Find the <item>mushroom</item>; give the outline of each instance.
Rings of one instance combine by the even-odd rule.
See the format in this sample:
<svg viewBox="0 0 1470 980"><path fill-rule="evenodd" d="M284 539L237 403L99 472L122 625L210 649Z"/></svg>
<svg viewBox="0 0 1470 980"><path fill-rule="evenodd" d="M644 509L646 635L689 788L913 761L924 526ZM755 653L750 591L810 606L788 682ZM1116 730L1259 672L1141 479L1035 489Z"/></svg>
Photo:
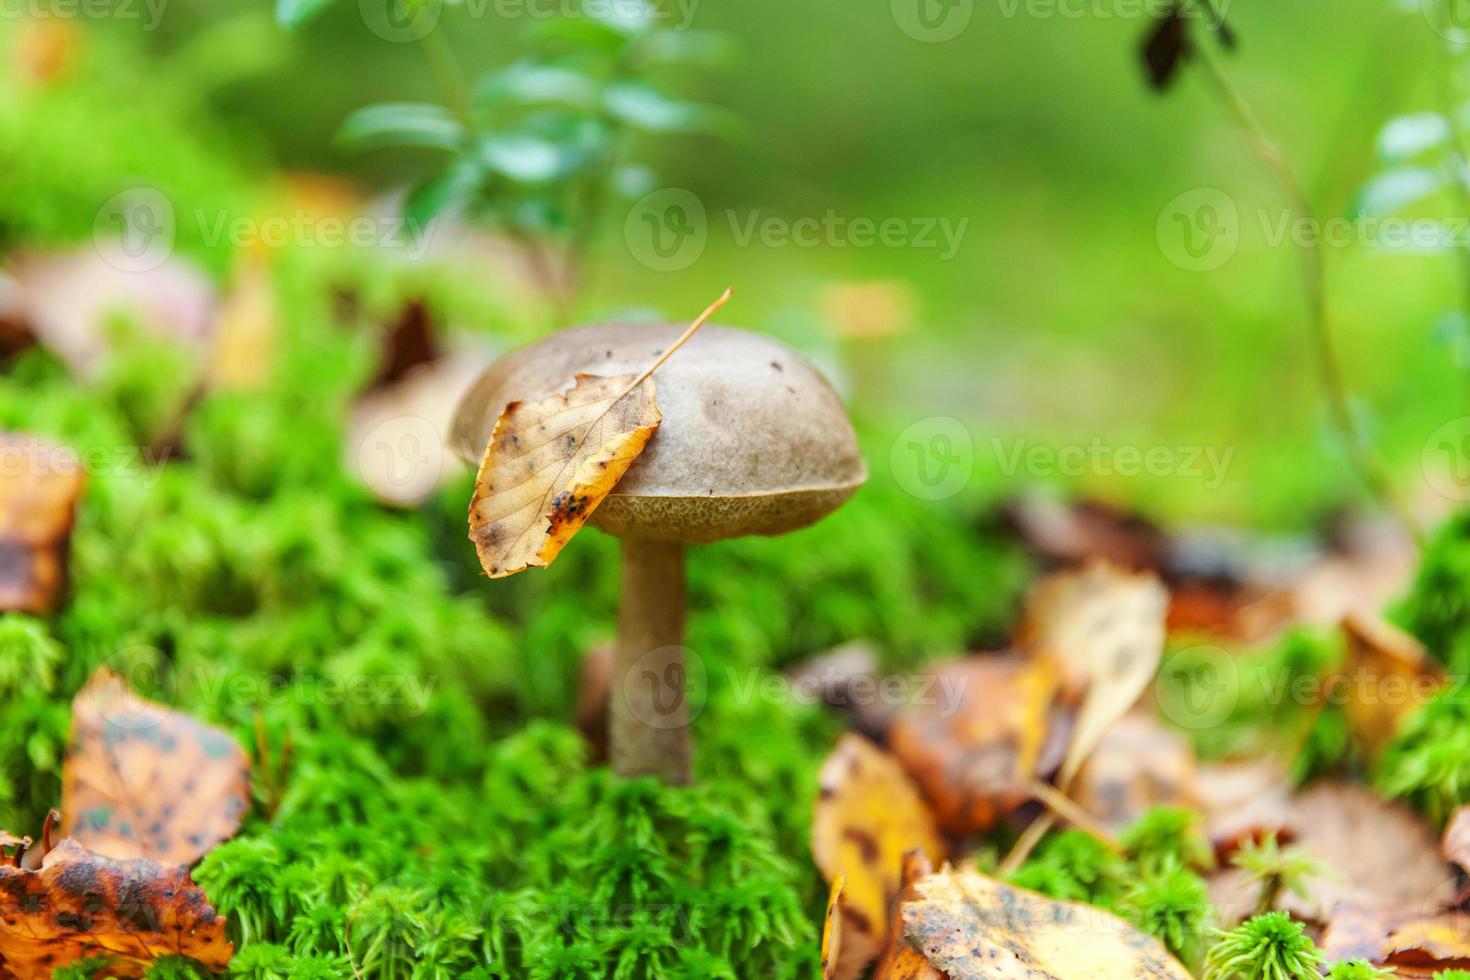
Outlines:
<svg viewBox="0 0 1470 980"><path fill-rule="evenodd" d="M813 366L777 342L743 330L709 325L690 339L654 376L663 424L588 523L621 539L622 591L609 711L610 754L615 771L624 776L656 775L676 784L690 779L689 707L685 700L684 599L685 546L750 534L775 535L809 525L838 507L865 481L866 471L851 424L835 391ZM499 416L510 401L535 399L566 388L577 373L611 376L640 373L684 331L678 325L597 325L565 330L500 358L469 388L456 413L451 436L452 447L473 466L481 459Z"/></svg>

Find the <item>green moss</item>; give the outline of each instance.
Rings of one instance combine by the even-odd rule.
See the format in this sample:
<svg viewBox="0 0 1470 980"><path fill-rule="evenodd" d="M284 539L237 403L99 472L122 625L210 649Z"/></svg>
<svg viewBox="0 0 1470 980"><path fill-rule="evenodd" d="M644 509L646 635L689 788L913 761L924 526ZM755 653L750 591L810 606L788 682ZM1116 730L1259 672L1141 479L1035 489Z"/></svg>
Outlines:
<svg viewBox="0 0 1470 980"><path fill-rule="evenodd" d="M1191 966L1197 965L1203 953L1206 933L1213 915L1206 882L1201 876L1178 864L1168 861L1149 868L1128 888L1117 905L1118 913L1143 931L1158 938L1182 962Z"/></svg>
<svg viewBox="0 0 1470 980"><path fill-rule="evenodd" d="M1338 962L1332 965L1327 975L1328 980L1385 980L1394 976L1394 971L1390 969L1380 969L1363 960L1350 960ZM1448 974L1441 973L1435 975L1442 977ZM1462 979L1470 980L1470 975Z"/></svg>
<svg viewBox="0 0 1470 980"><path fill-rule="evenodd" d="M1470 510L1458 512L1438 529L1424 550L1413 582L1408 593L1394 609L1393 618L1423 643L1429 651L1462 677L1470 668Z"/></svg>

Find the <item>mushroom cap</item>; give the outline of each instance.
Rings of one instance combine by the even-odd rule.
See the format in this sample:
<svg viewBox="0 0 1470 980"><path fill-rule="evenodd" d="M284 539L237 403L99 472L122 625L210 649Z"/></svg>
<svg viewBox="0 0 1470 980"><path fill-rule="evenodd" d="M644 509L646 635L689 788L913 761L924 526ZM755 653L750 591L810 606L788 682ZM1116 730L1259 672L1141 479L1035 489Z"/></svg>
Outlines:
<svg viewBox="0 0 1470 980"><path fill-rule="evenodd" d="M811 524L842 504L867 478L851 422L831 385L811 364L776 341L742 330L707 324L659 368L653 378L663 422L642 453L593 515L590 524L619 537L699 543L750 534L775 535ZM577 373L610 376L641 373L684 332L684 325L610 324L567 329L505 355L492 364L461 399L452 427L451 446L473 466L480 462L499 416L509 402L536 399L567 388Z"/></svg>

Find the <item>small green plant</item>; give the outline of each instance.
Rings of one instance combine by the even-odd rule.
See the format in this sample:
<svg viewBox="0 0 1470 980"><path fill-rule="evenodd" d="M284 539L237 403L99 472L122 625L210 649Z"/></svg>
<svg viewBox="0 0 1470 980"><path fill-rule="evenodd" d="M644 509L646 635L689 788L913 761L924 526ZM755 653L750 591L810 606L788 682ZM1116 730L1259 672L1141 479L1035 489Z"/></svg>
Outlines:
<svg viewBox="0 0 1470 980"><path fill-rule="evenodd" d="M1309 883L1323 874L1323 869L1316 861L1300 849L1280 846L1276 832L1270 832L1259 840L1252 839L1245 842L1232 859L1232 864L1247 872L1249 880L1260 887L1255 909L1257 915L1273 910L1283 892L1290 892L1304 898L1310 898Z"/></svg>
<svg viewBox="0 0 1470 980"><path fill-rule="evenodd" d="M1271 912L1249 919L1229 932L1220 932L1205 961L1204 980L1318 980L1325 957L1305 932L1304 927L1284 912Z"/></svg>
<svg viewBox="0 0 1470 980"><path fill-rule="evenodd" d="M724 61L727 45L723 36L672 23L667 9L643 0L611 5L588 3L562 20L542 23L530 32L530 55L469 85L438 20L459 6L450 0L380 0L377 5L410 20L439 85L444 103L391 103L366 106L344 120L338 140L355 148L407 147L439 154L439 166L408 195L403 214L410 229L422 235L434 219L446 213L501 230L519 245L538 284L565 319L586 287L588 253L609 201L641 198L659 186L651 166L639 157L651 140L683 135L729 137L741 131L736 119L725 110L675 97L667 78ZM330 0L282 0L277 12L282 23L295 27ZM679 221L693 220L677 202Z"/></svg>

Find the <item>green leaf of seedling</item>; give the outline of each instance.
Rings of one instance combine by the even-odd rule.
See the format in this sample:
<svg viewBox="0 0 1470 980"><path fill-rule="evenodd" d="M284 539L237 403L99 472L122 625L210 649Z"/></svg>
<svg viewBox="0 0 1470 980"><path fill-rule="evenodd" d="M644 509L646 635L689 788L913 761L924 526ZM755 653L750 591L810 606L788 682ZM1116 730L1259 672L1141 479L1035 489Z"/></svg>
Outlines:
<svg viewBox="0 0 1470 980"><path fill-rule="evenodd" d="M1380 159L1389 164L1399 164L1425 151L1445 145L1451 137L1450 122L1442 115L1430 111L1400 116L1392 119L1380 131L1377 141L1377 152Z"/></svg>
<svg viewBox="0 0 1470 980"><path fill-rule="evenodd" d="M476 144L476 155L479 162L485 169L520 183L529 184L542 184L554 181L574 170L574 160L568 148L553 141L526 132L507 132L484 136Z"/></svg>
<svg viewBox="0 0 1470 980"><path fill-rule="evenodd" d="M622 82L610 87L604 97L604 108L615 119L635 129L649 133L700 133L729 137L739 132L739 123L732 114L717 108L678 100L645 82Z"/></svg>
<svg viewBox="0 0 1470 980"><path fill-rule="evenodd" d="M445 107L423 103L384 103L363 108L350 115L343 123L337 134L338 142L357 148L370 148L396 146L429 148L456 151L463 147L466 137L465 127Z"/></svg>
<svg viewBox="0 0 1470 980"><path fill-rule="evenodd" d="M484 78L476 88L476 103L482 107L507 102L522 104L550 103L586 109L595 106L598 84L596 80L573 68L530 61L521 61Z"/></svg>
<svg viewBox="0 0 1470 980"><path fill-rule="evenodd" d="M416 186L409 194L403 206L403 216L408 227L416 236L424 234L433 220L446 212L460 210L473 195L485 177L484 168L473 158L463 157L456 160L446 169Z"/></svg>
<svg viewBox="0 0 1470 980"><path fill-rule="evenodd" d="M1445 175L1439 169L1424 167L1401 167L1375 175L1360 191L1351 210L1356 216L1394 214L1436 193L1445 186Z"/></svg>
<svg viewBox="0 0 1470 980"><path fill-rule="evenodd" d="M707 68L722 67L734 63L737 55L737 46L733 40L721 32L711 31L669 30L652 33L641 41L640 54L646 63L685 65Z"/></svg>

